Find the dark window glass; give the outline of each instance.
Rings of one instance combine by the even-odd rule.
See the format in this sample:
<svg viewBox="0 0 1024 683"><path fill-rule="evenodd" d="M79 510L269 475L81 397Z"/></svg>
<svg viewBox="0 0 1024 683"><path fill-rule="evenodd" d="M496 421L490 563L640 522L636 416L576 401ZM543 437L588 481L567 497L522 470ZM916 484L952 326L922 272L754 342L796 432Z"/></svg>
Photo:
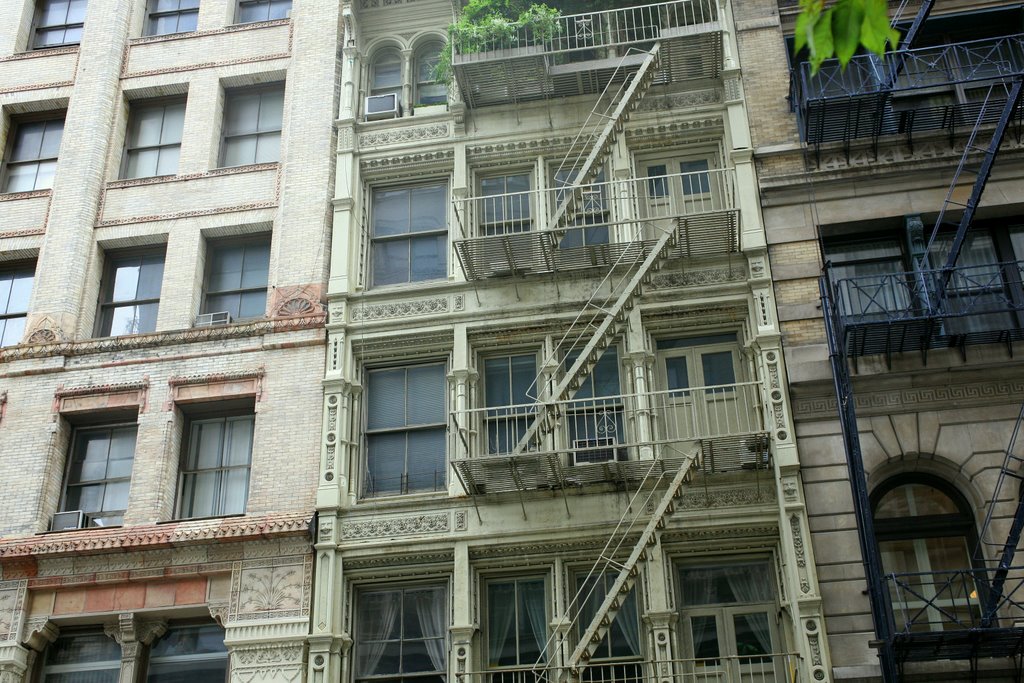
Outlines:
<svg viewBox="0 0 1024 683"><path fill-rule="evenodd" d="M34 276L34 271L28 267L10 270L0 271L0 347L19 344L23 336Z"/></svg>
<svg viewBox="0 0 1024 683"><path fill-rule="evenodd" d="M137 425L75 430L61 511L81 510L91 517L93 526L108 526L121 524L127 506L137 434Z"/></svg>
<svg viewBox="0 0 1024 683"><path fill-rule="evenodd" d="M179 518L219 516L244 513L247 501L254 430L254 415L197 420L191 423L186 449L186 455L181 474L181 500Z"/></svg>
<svg viewBox="0 0 1024 683"><path fill-rule="evenodd" d="M280 160L280 141L283 115L284 89L281 84L263 89L228 92L225 97L224 127L221 166L226 167L273 162Z"/></svg>
<svg viewBox="0 0 1024 683"><path fill-rule="evenodd" d="M111 258L106 273L102 293L99 336L115 336L153 332L156 327L164 265L164 252L151 253Z"/></svg>
<svg viewBox="0 0 1024 683"><path fill-rule="evenodd" d="M4 170L3 192L8 193L47 189L52 187L64 126L64 119L14 123L13 140Z"/></svg>
<svg viewBox="0 0 1024 683"><path fill-rule="evenodd" d="M31 48L36 49L69 45L75 45L80 42L86 13L87 0L38 0L36 8L35 28Z"/></svg>
<svg viewBox="0 0 1024 683"><path fill-rule="evenodd" d="M447 191L445 183L401 188L382 188L374 190L372 212L372 279L375 286L441 279L447 275Z"/></svg>
<svg viewBox="0 0 1024 683"><path fill-rule="evenodd" d="M210 313L227 311L234 320L257 318L265 315L269 266L270 244L268 239L258 242L214 245L210 248L206 295L203 312Z"/></svg>

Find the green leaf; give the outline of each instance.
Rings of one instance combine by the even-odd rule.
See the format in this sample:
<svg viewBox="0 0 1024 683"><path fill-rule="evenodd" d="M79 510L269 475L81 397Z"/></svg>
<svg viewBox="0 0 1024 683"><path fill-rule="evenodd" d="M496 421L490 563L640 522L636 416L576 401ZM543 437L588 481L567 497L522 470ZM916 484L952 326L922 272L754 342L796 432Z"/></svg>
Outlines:
<svg viewBox="0 0 1024 683"><path fill-rule="evenodd" d="M888 6L886 0L863 0L865 12L861 26L860 42L868 50L881 56L885 53L887 42L891 42L893 50L898 46L899 38L899 32L891 28L889 23Z"/></svg>
<svg viewBox="0 0 1024 683"><path fill-rule="evenodd" d="M815 23L811 37L809 48L811 53L810 60L812 74L817 72L823 62L834 54L834 43L832 33L832 8L823 13L820 19Z"/></svg>
<svg viewBox="0 0 1024 683"><path fill-rule="evenodd" d="M832 36L836 54L841 66L845 67L855 52L860 41L860 34L865 15L864 0L840 0L832 10Z"/></svg>
<svg viewBox="0 0 1024 683"><path fill-rule="evenodd" d="M794 56L799 54L803 48L807 45L808 34L813 27L813 24L817 17L812 18L808 13L801 13L797 18L795 26L794 39Z"/></svg>

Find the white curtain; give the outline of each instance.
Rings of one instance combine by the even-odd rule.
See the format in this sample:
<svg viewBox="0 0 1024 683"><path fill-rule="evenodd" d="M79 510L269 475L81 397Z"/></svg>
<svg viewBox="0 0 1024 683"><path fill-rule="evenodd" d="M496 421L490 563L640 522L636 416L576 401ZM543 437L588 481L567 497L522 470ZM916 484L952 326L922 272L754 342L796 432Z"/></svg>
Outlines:
<svg viewBox="0 0 1024 683"><path fill-rule="evenodd" d="M491 583L488 588L488 657L490 665L499 665L505 645L515 620L515 582L507 583Z"/></svg>
<svg viewBox="0 0 1024 683"><path fill-rule="evenodd" d="M633 590L630 594L625 603L622 612L614 623L619 624L626 642L630 649L632 655L638 656L641 654L640 643L640 638L637 613L637 591Z"/></svg>
<svg viewBox="0 0 1024 683"><path fill-rule="evenodd" d="M546 632L547 630L543 582L534 582L529 584L528 592L524 592L524 598L526 617L535 641L540 660L545 660ZM534 662L521 662L525 664Z"/></svg>
<svg viewBox="0 0 1024 683"><path fill-rule="evenodd" d="M388 591L363 595L360 601L360 641L358 651L358 669L360 675L374 675L388 644L385 640L392 634L401 606L401 591Z"/></svg>
<svg viewBox="0 0 1024 683"><path fill-rule="evenodd" d="M446 668L445 611L446 605L445 592L439 588L427 591L418 591L415 597L415 609L421 632L424 638L427 651L435 671L444 672Z"/></svg>
<svg viewBox="0 0 1024 683"><path fill-rule="evenodd" d="M715 570L709 569L693 569L683 572L682 589L684 606L694 606L704 604L713 600L712 593ZM714 616L710 619L696 618L690 618L692 641L693 639L694 656L697 656L698 645L703 642L707 635L708 627L714 620Z"/></svg>
<svg viewBox="0 0 1024 683"><path fill-rule="evenodd" d="M732 591L738 602L743 603L765 602L765 591L764 580L750 567L738 567L726 573L727 580ZM756 618L766 613L759 613L750 615L741 615L755 636L764 653L772 653L769 618L760 619Z"/></svg>

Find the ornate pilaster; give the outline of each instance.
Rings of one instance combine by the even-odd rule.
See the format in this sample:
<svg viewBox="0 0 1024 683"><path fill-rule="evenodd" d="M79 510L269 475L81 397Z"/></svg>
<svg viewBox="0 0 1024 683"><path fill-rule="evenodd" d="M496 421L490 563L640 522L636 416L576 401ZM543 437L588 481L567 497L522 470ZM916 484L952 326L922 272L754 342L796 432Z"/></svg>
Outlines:
<svg viewBox="0 0 1024 683"><path fill-rule="evenodd" d="M678 613L670 608L660 610L649 610L644 616L644 621L647 625L650 640L648 644L653 668L651 680L655 683L670 683L674 680L672 663L675 658L673 644L675 640L675 625L678 619Z"/></svg>
<svg viewBox="0 0 1024 683"><path fill-rule="evenodd" d="M120 683L134 683L137 679L137 670L142 649L165 632L167 627L166 622L162 620L142 621L133 613L120 613L116 623L106 625L104 632L120 644L122 652L121 667L119 679Z"/></svg>

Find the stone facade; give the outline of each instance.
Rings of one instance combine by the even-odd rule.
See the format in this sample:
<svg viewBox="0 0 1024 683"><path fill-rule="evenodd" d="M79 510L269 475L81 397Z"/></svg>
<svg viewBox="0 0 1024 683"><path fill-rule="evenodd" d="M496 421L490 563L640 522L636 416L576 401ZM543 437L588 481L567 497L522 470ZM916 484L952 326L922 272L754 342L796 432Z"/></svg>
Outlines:
<svg viewBox="0 0 1024 683"><path fill-rule="evenodd" d="M329 204L334 176L334 90L340 7L300 1L288 17L240 24L236 0L202 0L194 31L155 36L146 0L88 0L80 42L34 50L41 29L36 2L19 0L4 9L8 20L0 30L0 136L5 178L10 176L18 131L35 120L64 118L64 129L51 187L0 194L0 276L13 270L33 274L23 336L0 350L0 477L5 491L0 508L0 680L41 680L51 642L63 635L106 633L120 648L120 681L134 681L164 636L183 624L214 628L223 635L233 681L292 681L304 678L312 583L311 524L318 467L327 265L331 244ZM70 458L83 434L121 424L136 440L122 525L49 532L56 512L69 509ZM242 474L239 514L198 519L184 510L183 485L196 422L223 415L250 416L251 437ZM269 264L254 291L266 288L265 309L228 325L196 326L210 283L212 245L241 243L250 238L269 245ZM283 88L279 153L242 166L221 167L226 101L259 86ZM139 334L105 337L101 303L110 300L111 262L134 253L158 254L163 266L156 320ZM152 177L126 178L132 120L144 106L185 101L176 172Z"/></svg>
<svg viewBox="0 0 1024 683"><path fill-rule="evenodd" d="M819 289L823 252L837 261L840 245L888 240L904 245L912 240L911 225L922 222L927 240L960 158L974 119L966 120L951 139L949 130L888 135L802 145L797 118L786 99L790 91L786 36L792 35L797 3L768 1L741 3L737 13L739 57L758 71L756 85L747 85L748 105L757 112L752 132L766 233L788 370L809 520L836 680L878 680L881 675L847 466L828 356ZM985 560L994 561L1014 510L1005 499L992 503L996 482L1020 406L1017 345L984 345L927 352L858 355L852 361L853 385L866 478L873 503L900 482L928 482L968 505L972 530L963 537L969 545L991 511ZM976 220L978 233L997 235L1017 221L1023 169L1018 138L1007 135ZM990 4L959 2L936 5L929 23L949 41L969 39L949 26L971 26L971 12L994 7ZM906 665L906 671L947 681L967 677L973 664L939 657L936 661ZM980 660L980 669L999 677L1014 665L999 657ZM882 565L886 572L915 571L912 565L890 564L883 552ZM965 198L970 189L965 179L958 193ZM902 263L909 264L909 247L903 246ZM912 2L904 18L908 21L917 8ZM960 219L955 208L946 221Z"/></svg>

